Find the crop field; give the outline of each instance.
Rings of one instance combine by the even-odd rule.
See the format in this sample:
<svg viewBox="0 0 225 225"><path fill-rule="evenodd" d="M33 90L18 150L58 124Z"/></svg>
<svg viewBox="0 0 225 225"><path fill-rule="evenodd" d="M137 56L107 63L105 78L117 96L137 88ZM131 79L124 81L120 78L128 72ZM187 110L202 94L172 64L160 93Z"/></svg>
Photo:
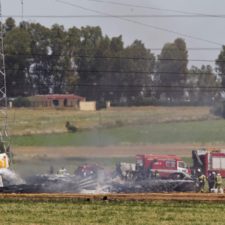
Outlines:
<svg viewBox="0 0 225 225"><path fill-rule="evenodd" d="M8 112L10 132L13 135L26 135L35 134L58 133L66 132L65 123L68 121L75 125L81 130L101 128L108 128L135 125L159 123L174 122L189 121L210 120L215 118L210 112L210 107L151 107L136 107L112 108L108 110L102 110L94 112L83 112L72 109L54 109L48 108L26 109L10 109Z"/></svg>
<svg viewBox="0 0 225 225"><path fill-rule="evenodd" d="M87 225L85 224L98 225L102 224L107 225L115 225L119 224L124 225L128 224L137 225L143 225L147 224L156 225L188 225L193 224L197 225L208 224L220 225L224 224L225 217L224 210L225 203L220 201L214 202L194 201L178 200L180 201L168 200L162 200L158 201L154 200L144 201L138 201L118 200L111 201L81 200L70 198L54 198L56 199L40 198L35 200L31 198L26 199L20 196L16 197L13 198L7 197L0 200L1 219L4 225L18 224L23 225L31 224L34 225L48 225L52 224L69 225Z"/></svg>
<svg viewBox="0 0 225 225"><path fill-rule="evenodd" d="M9 132L12 137L12 142L14 146L52 146L56 147L73 146L113 146L120 145L124 146L129 145L147 145L151 144L188 143L192 144L195 143L200 145L209 144L219 144L225 142L225 121L214 116L210 112L210 108L206 107L132 107L128 108L113 108L109 110L102 110L94 112L82 112L69 109L64 110L48 109L13 109L9 110ZM78 132L69 134L65 127L66 120L78 127Z"/></svg>
<svg viewBox="0 0 225 225"><path fill-rule="evenodd" d="M104 129L99 129L84 131L73 133L47 134L20 136L13 137L13 144L16 146L76 146L94 146L121 145L131 145L135 144L139 145L177 143L195 143L201 145L213 143L216 144L225 143L225 120L214 120L210 121L176 122L167 123L127 126Z"/></svg>

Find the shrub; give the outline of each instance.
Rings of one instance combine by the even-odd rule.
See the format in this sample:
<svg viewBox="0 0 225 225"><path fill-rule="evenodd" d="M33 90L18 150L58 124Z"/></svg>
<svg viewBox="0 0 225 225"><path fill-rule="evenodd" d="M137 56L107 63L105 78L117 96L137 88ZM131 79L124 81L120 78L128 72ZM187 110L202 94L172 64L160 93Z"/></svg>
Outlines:
<svg viewBox="0 0 225 225"><path fill-rule="evenodd" d="M214 115L223 117L224 119L225 117L225 103L223 100L222 102L216 103L213 107L211 111Z"/></svg>
<svg viewBox="0 0 225 225"><path fill-rule="evenodd" d="M68 120L65 125L66 129L67 127L68 132L73 132L73 133L77 131L77 127L74 125L70 124L70 123Z"/></svg>
<svg viewBox="0 0 225 225"><path fill-rule="evenodd" d="M13 106L16 107L30 107L31 105L31 104L30 100L24 97L17 97L13 102Z"/></svg>

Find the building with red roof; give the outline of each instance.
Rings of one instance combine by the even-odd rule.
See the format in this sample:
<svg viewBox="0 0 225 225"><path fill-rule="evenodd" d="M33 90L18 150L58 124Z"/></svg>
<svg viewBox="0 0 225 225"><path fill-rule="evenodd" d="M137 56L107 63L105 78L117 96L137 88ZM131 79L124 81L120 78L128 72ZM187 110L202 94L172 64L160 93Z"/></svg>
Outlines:
<svg viewBox="0 0 225 225"><path fill-rule="evenodd" d="M77 95L71 94L48 94L46 95L38 95L32 96L28 98L30 100L32 108L33 107L57 107L61 108L66 107L70 107L79 108L79 105L80 101L84 101L87 100L83 97Z"/></svg>

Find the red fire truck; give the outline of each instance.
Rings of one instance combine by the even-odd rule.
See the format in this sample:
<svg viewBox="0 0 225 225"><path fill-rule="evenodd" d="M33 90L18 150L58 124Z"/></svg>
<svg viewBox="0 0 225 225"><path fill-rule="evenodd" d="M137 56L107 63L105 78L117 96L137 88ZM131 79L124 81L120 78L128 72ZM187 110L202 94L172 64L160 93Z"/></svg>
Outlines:
<svg viewBox="0 0 225 225"><path fill-rule="evenodd" d="M186 163L179 157L175 155L161 155L145 154L143 155L136 155L136 170L145 177L150 175L153 174L153 175L157 172L161 178L165 178L169 177L170 174L173 174L177 172L190 173L190 171L188 168Z"/></svg>
<svg viewBox="0 0 225 225"><path fill-rule="evenodd" d="M192 151L193 166L194 172L198 175L197 173L203 173L207 176L210 172L219 172L224 179L225 177L225 150L213 149L198 149Z"/></svg>

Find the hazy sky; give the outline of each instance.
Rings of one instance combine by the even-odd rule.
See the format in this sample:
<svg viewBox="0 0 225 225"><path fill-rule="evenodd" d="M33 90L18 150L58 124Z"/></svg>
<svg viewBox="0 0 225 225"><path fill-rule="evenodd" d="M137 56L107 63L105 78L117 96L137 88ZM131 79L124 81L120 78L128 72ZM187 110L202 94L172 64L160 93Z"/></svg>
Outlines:
<svg viewBox="0 0 225 225"><path fill-rule="evenodd" d="M103 33L111 36L118 36L122 34L125 45L131 44L136 39L142 40L147 48L161 48L167 42L172 42L175 38L180 37L185 39L188 48L214 48L209 50L189 50L189 59L210 60L214 60L218 55L222 45L225 44L225 31L224 27L225 19L225 1L223 0L131 0L41 0L24 0L24 20L31 22L39 22L44 25L49 26L55 23L63 25L67 28L74 26L79 27L89 25L102 27ZM126 18L94 17L50 18L38 18L25 17L28 15L48 16L53 15L73 15L77 16L92 15L184 15L188 15L188 17L147 17L143 18L137 17ZM2 0L2 14L10 16L21 16L21 0ZM197 17L202 14L209 14L224 15L224 18L202 17ZM199 62L192 61L188 64L202 65L200 64L212 64L212 62ZM165 9L180 11L180 12L166 11ZM21 17L16 17L17 22L21 21ZM160 52L154 49L154 51L157 55ZM192 14L198 15L194 17L190 16Z"/></svg>

